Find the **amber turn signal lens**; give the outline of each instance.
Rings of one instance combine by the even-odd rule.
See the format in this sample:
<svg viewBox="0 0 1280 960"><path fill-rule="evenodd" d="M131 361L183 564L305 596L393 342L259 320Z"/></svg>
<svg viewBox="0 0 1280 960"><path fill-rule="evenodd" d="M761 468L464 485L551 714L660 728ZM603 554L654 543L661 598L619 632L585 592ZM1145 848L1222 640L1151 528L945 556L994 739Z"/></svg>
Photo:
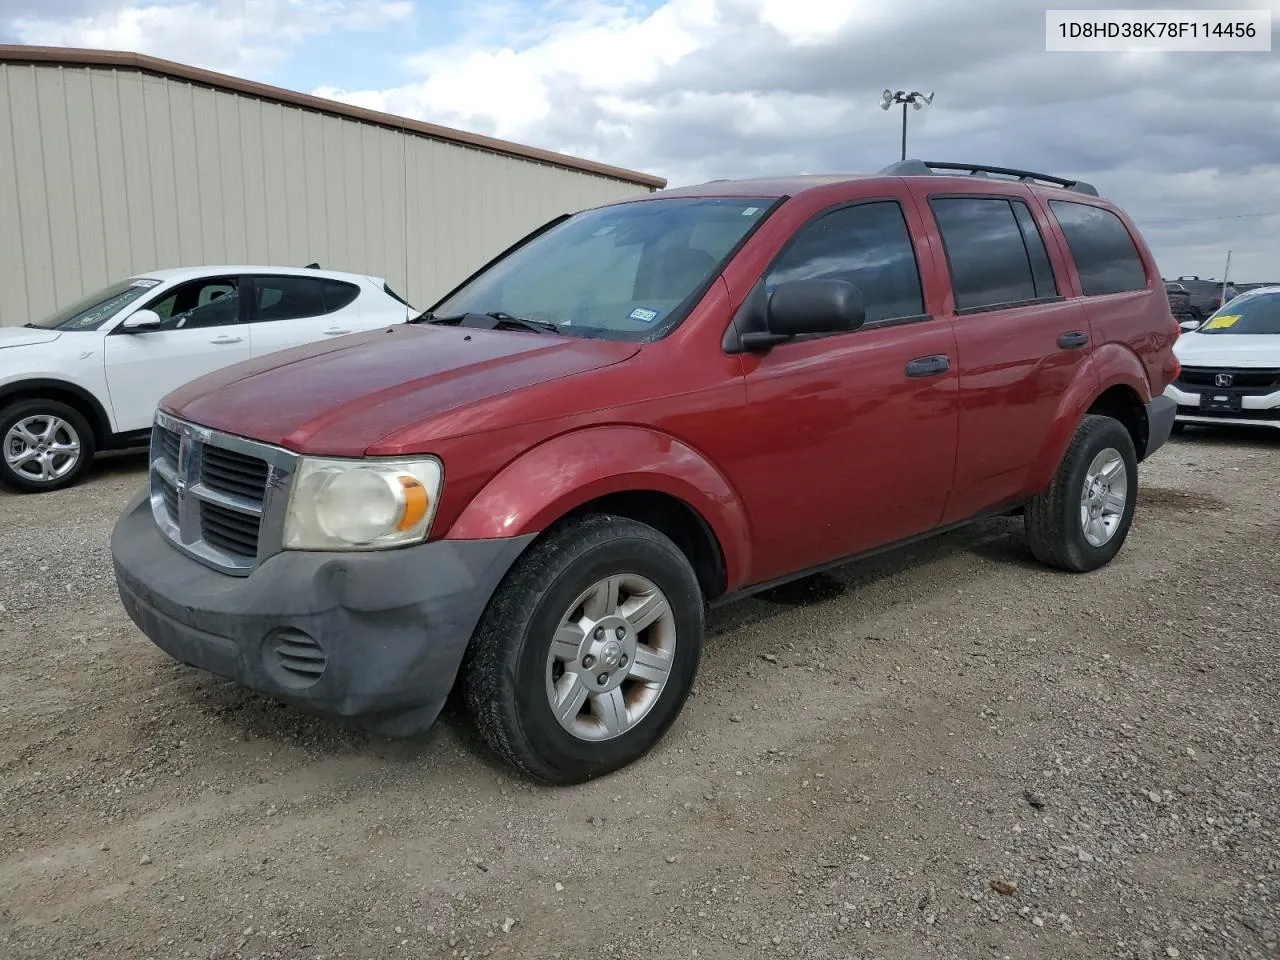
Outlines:
<svg viewBox="0 0 1280 960"><path fill-rule="evenodd" d="M405 506L402 517L396 528L400 531L405 531L415 526L426 516L429 505L429 498L425 486L414 477L407 475L400 475L398 479L403 492Z"/></svg>

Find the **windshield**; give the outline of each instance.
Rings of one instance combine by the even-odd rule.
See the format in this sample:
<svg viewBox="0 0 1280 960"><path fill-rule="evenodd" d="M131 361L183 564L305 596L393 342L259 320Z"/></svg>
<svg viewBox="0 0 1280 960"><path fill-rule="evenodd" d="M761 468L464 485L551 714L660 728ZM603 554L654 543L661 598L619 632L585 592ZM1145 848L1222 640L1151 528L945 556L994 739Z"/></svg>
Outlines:
<svg viewBox="0 0 1280 960"><path fill-rule="evenodd" d="M1204 334L1243 334L1247 335L1270 334L1280 334L1280 292L1243 294L1214 314L1197 331Z"/></svg>
<svg viewBox="0 0 1280 960"><path fill-rule="evenodd" d="M465 314L501 314L550 325L563 334L622 340L650 339L676 324L692 304L688 302L718 270L725 259L775 202L771 199L672 198L625 203L581 212L517 249L432 309L430 320L447 321Z"/></svg>
<svg viewBox="0 0 1280 960"><path fill-rule="evenodd" d="M27 324L27 326L43 329L71 331L94 330L124 307L144 296L162 281L151 279L129 279L106 287L40 320Z"/></svg>

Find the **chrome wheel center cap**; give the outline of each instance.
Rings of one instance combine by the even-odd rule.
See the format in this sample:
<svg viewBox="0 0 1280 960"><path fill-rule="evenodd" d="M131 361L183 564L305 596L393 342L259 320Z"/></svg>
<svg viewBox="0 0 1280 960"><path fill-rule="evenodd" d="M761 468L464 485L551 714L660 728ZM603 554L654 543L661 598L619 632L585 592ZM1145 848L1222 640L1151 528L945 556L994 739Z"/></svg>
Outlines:
<svg viewBox="0 0 1280 960"><path fill-rule="evenodd" d="M611 670L619 666L624 653L622 646L617 641L610 641L601 648L599 656L599 662L602 668L607 670Z"/></svg>

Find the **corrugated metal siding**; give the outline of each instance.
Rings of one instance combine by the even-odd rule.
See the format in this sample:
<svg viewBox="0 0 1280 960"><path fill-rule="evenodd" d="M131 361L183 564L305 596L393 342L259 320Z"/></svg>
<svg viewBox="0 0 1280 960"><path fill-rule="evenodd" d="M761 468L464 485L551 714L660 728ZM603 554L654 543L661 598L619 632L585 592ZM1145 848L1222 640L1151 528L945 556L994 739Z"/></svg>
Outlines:
<svg viewBox="0 0 1280 960"><path fill-rule="evenodd" d="M521 235L558 214L648 192L646 187L464 146L135 71L0 63L0 325L15 325L46 314L118 278L153 269L216 263L304 265L316 261L326 267L386 277L397 290L423 307Z"/></svg>

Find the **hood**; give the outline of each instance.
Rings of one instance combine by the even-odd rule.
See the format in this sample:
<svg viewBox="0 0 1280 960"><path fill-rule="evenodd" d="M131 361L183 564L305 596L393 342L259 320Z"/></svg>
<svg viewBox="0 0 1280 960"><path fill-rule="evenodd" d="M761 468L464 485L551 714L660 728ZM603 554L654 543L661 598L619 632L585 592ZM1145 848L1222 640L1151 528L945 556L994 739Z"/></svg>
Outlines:
<svg viewBox="0 0 1280 960"><path fill-rule="evenodd" d="M399 324L375 331L287 350L222 369L179 388L161 401L161 407L173 415L208 427L276 444L303 453L358 457L381 438L493 398L545 382L590 371L625 360L639 350L638 344L509 331Z"/></svg>
<svg viewBox="0 0 1280 960"><path fill-rule="evenodd" d="M35 345L54 341L63 335L61 331L19 327L0 327L0 349L8 347Z"/></svg>
<svg viewBox="0 0 1280 960"><path fill-rule="evenodd" d="M1176 341L1174 351L1180 363L1186 366L1221 366L1271 368L1280 367L1280 334L1205 334L1194 332L1186 332Z"/></svg>

